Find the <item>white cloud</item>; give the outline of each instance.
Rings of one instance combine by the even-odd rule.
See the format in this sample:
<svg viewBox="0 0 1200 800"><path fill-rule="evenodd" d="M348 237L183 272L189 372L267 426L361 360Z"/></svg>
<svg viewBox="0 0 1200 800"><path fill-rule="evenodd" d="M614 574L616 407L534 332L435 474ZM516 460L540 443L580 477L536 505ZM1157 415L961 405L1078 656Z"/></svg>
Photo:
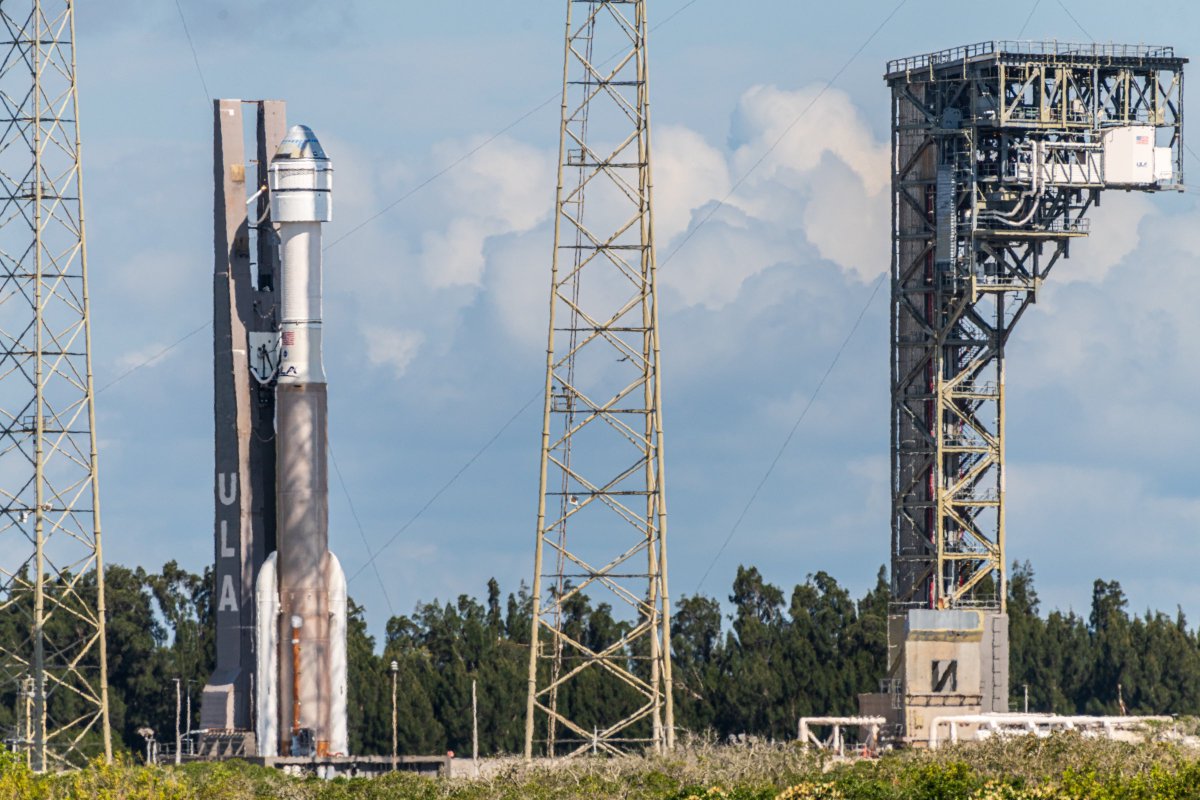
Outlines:
<svg viewBox="0 0 1200 800"><path fill-rule="evenodd" d="M116 359L116 370L120 375L134 369L152 368L160 364L172 354L167 343L158 342L125 352Z"/></svg>
<svg viewBox="0 0 1200 800"><path fill-rule="evenodd" d="M656 228L660 262L778 139L777 146L661 274L672 525L690 543L671 558L676 584L686 590L703 571L866 300L866 282L887 268L888 148L844 92L759 86L746 91L731 114L732 131L683 127L660 112L655 131ZM1189 583L1186 563L1198 513L1186 477L1200 440L1191 401L1200 391L1196 362L1200 323L1190 299L1200 291L1200 216L1157 214L1141 195L1116 194L1093 214L1093 238L1076 244L1018 330L1009 351L1010 557L1031 558L1054 587L1047 599L1086 597L1093 577L1146 582L1145 602L1168 609ZM360 370L365 343L371 378L408 377L393 395L333 393L339 448L370 541L376 546L394 533L396 506L417 510L540 385L549 280L555 149L552 105L526 143L504 135L327 253L327 359L340 374ZM211 280L210 119L197 83L178 97L179 113L159 115L132 141L108 81L85 86L90 223L99 368L155 355L151 342L171 341L208 318ZM784 585L815 569L870 580L887 553L887 337L885 295L873 307L705 590L720 595L737 560L772 569ZM202 522L211 511L210 347L203 333L187 343L178 371L146 370L101 396L107 505L116 557L153 564L186 550L198 570L212 555L206 526L179 531L180 508ZM406 127L402 110L373 125L346 126L354 111L396 87L352 80L361 67L378 76L396 72L394 42L365 47L335 75L298 72L262 92L291 98L293 117L314 123L338 169L337 212L326 239L335 240L480 144L486 118L508 119L511 87L462 71L464 96L429 126ZM382 560L404 577L396 601L478 591L492 573L510 590L527 572L540 405L535 401L522 418ZM186 54L164 73L114 56L110 67L141 93L172 98L162 87L196 81ZM246 69L201 51L212 89L245 86ZM189 453L145 483L146 447ZM1150 536L1146 557L1123 564L1131 538ZM437 39L429 51L457 48L478 57L480 44ZM420 89L436 102L448 96L444 77ZM135 37L121 29L121 41L96 53L121 55ZM434 550L419 543L431 528L445 545ZM381 622L381 598L371 597L373 627ZM380 440L404 442L403 453L378 448ZM753 79L742 72L724 78L726 87ZM367 594L374 578L364 575L353 589ZM161 542L150 554L129 543ZM392 102L396 109L434 106Z"/></svg>
<svg viewBox="0 0 1200 800"><path fill-rule="evenodd" d="M728 205L711 214L703 228L698 229L687 243L669 263L663 263L661 274L662 285L671 290L687 305L698 305L715 311L734 301L746 280L773 265L796 259L796 248L784 232L748 217L738 208Z"/></svg>
<svg viewBox="0 0 1200 800"><path fill-rule="evenodd" d="M863 281L872 279L888 268L888 222L889 151L887 143L878 141L847 94L837 90L822 90L814 86L792 92L771 86L755 86L743 94L734 118L734 139L740 143L732 158L736 175L750 174L744 189L738 191L738 203L759 217L786 225L801 219L804 234L823 256L856 273ZM764 184L775 183L786 191L771 190Z"/></svg>
<svg viewBox="0 0 1200 800"><path fill-rule="evenodd" d="M826 151L833 154L861 176L869 193L874 194L884 191L890 182L888 143L876 141L858 109L847 94L839 90L819 88L815 85L794 91L759 85L747 90L741 98L734 119L734 139L740 143L735 156L737 171L741 173L763 158L762 165L756 170L759 180L774 178L789 173L803 173L815 169Z"/></svg>
<svg viewBox="0 0 1200 800"><path fill-rule="evenodd" d="M531 146L504 137L467 156L465 161L446 174L435 192L450 221L443 229L427 233L422 238L421 263L426 282L433 288L479 284L485 268L484 243L489 237L530 230L553 212L554 158ZM483 143L481 138L464 142L444 143L435 148L434 161L447 167Z"/></svg>
<svg viewBox="0 0 1200 800"><path fill-rule="evenodd" d="M408 330L399 330L378 326L368 326L363 329L363 334L367 341L367 356L371 364L390 367L398 378L403 376L412 362L416 357L424 341L424 336L420 332Z"/></svg>
<svg viewBox="0 0 1200 800"><path fill-rule="evenodd" d="M551 235L550 224L545 224L534 232L506 237L494 237L489 244L486 291L489 302L494 306L499 321L507 334L527 346L545 345L547 333L548 307L550 293Z"/></svg>
<svg viewBox="0 0 1200 800"><path fill-rule="evenodd" d="M1009 348L1010 395L1019 408L1040 406L1048 395L1071 410L1061 415L1054 432L1059 445L1106 453L1106 458L1180 459L1200 444L1192 400L1200 391L1200 377L1195 370L1178 368L1178 364L1195 362L1200 323L1191 298L1200 292L1200 274L1193 268L1200 250L1200 215L1194 212L1168 215L1151 213L1141 218L1140 237L1123 259L1109 268L1106 276L1096 282L1062 280L1074 265L1068 260L1063 273L1053 273L1044 292L1047 302L1040 303L1023 319Z"/></svg>
<svg viewBox="0 0 1200 800"><path fill-rule="evenodd" d="M1154 212L1154 204L1145 194L1138 192L1110 192L1103 195L1101 205L1089 211L1090 235L1073 244L1072 259L1061 267L1060 273L1054 277L1060 280L1099 282L1103 280L1114 266L1133 253L1139 243L1141 221Z"/></svg>
<svg viewBox="0 0 1200 800"><path fill-rule="evenodd" d="M655 234L659 242L668 242L687 228L695 212L710 201L723 199L729 191L731 182L726 156L717 148L712 146L698 133L682 126L662 125L655 129L653 146Z"/></svg>
<svg viewBox="0 0 1200 800"><path fill-rule="evenodd" d="M853 273L864 282L871 281L890 268L889 227L890 206L887 192L869 193L860 174L855 172L844 162L832 158L827 154L812 173L814 189L803 215L805 234L821 255Z"/></svg>

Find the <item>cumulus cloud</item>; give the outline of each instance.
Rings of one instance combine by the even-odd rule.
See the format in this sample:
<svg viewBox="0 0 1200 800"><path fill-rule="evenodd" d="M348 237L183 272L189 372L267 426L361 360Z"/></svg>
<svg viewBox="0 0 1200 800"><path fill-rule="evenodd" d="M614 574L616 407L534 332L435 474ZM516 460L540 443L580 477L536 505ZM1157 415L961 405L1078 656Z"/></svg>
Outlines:
<svg viewBox="0 0 1200 800"><path fill-rule="evenodd" d="M848 95L837 90L819 90L816 86L792 92L771 86L757 86L744 93L734 114L733 141L738 144L731 160L736 173L749 175L745 188L737 193L737 202L761 218L784 224L797 217L803 220L803 233L822 255L868 281L888 268L889 150L886 142L877 141Z"/></svg>
<svg viewBox="0 0 1200 800"><path fill-rule="evenodd" d="M1200 237L1195 233L1200 216L1195 211L1173 214L1149 213L1143 216L1129 252L1098 281L1062 281L1067 275L1086 270L1087 262L1072 271L1074 257L1063 265L1065 272L1052 274L1044 291L1048 302L1038 304L1022 322L1009 348L1010 384L1041 402L1069 403L1071 408L1050 431L1054 441L1111 458L1182 459L1200 443L1190 398L1200 393L1200 379L1195 370L1179 369L1178 364L1195 362L1200 323L1191 300L1200 290L1200 276L1193 267L1200 252Z"/></svg>
<svg viewBox="0 0 1200 800"><path fill-rule="evenodd" d="M1135 250L1139 241L1139 230L1142 220L1153 213L1155 206L1147 195L1137 192L1116 192L1103 195L1101 205L1089 213L1090 235L1074 244L1071 261L1063 265L1055 280L1101 282L1116 265Z"/></svg>
<svg viewBox="0 0 1200 800"><path fill-rule="evenodd" d="M125 373L133 369L150 368L159 365L171 355L168 343L156 343L125 352L116 359L116 369L121 373Z"/></svg>
<svg viewBox="0 0 1200 800"><path fill-rule="evenodd" d="M671 292L685 305L696 305L715 310L733 302L738 296L746 280L775 264L794 260L797 249L787 230L762 222L732 204L718 208L705 208L700 219L707 219L703 227L694 229L685 245L672 255L670 262L662 262L662 285Z"/></svg>
<svg viewBox="0 0 1200 800"><path fill-rule="evenodd" d="M743 93L734 116L732 140L738 144L734 159L739 172L745 172L762 159L762 164L756 171L760 180L804 173L815 168L826 151L842 160L861 176L869 192L875 194L884 190L890 182L888 144L875 140L858 109L847 94L839 90L814 87L793 91L771 86L756 86Z"/></svg>
<svg viewBox="0 0 1200 800"><path fill-rule="evenodd" d="M550 294L550 274L552 231L548 223L531 232L490 239L488 246L488 272L486 288L487 299L505 333L530 349L537 344L545 344L547 333L548 305Z"/></svg>
<svg viewBox="0 0 1200 800"><path fill-rule="evenodd" d="M483 248L487 238L529 230L553 212L554 157L531 146L506 138L491 143L485 148L468 156L464 162L448 173L435 191L451 220L446 226L423 235L421 261L426 281L435 288L479 284L485 265ZM481 145L481 138L465 142L445 143L435 149L434 160L446 167Z"/></svg>
<svg viewBox="0 0 1200 800"><path fill-rule="evenodd" d="M382 365L391 369L397 378L402 377L417 355L425 338L420 332L408 330L398 330L380 326L367 326L362 333L366 340L368 361L374 365Z"/></svg>
<svg viewBox="0 0 1200 800"><path fill-rule="evenodd" d="M686 229L693 218L694 213L712 200L718 200L726 196L731 186L730 169L726 155L708 142L698 133L682 126L662 125L655 129L653 145L655 234L659 242L668 242Z"/></svg>
<svg viewBox="0 0 1200 800"><path fill-rule="evenodd" d="M731 144L721 147L682 125L662 125L656 131L654 146L655 229L664 284L679 302L716 309L734 300L746 279L777 263L802 261L814 247L818 256L833 261L861 281L874 278L887 267L887 145L876 140L846 94L833 90L821 95L816 87L793 91L759 85L746 91L731 117ZM439 286L485 283L489 297L498 304L510 330L528 338L533 316L529 302L517 302L519 291L532 286L530 276L541 275L535 306L542 306L549 252L534 252L531 232L548 219L545 189L553 166L546 155L503 139L467 159L441 196L461 198L451 222L422 237L421 258L427 282ZM604 232L627 217L630 209L602 178L588 188L589 227ZM548 248L549 225L536 230L537 241ZM470 147L459 145L441 152L444 160Z"/></svg>

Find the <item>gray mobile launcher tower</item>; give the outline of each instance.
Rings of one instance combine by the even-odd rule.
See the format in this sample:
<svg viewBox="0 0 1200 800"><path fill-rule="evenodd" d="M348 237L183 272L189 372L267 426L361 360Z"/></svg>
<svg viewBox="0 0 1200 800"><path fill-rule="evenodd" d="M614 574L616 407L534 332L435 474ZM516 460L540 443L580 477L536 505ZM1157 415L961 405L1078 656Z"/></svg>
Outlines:
<svg viewBox="0 0 1200 800"><path fill-rule="evenodd" d="M217 666L202 695L202 756L338 756L347 754L346 689L346 582L339 561L328 549L327 397L322 360L322 225L332 218L332 166L314 135L305 125L286 129L284 104L274 101L219 100L215 104L215 173L214 380L215 394L215 581ZM242 108L255 108L256 162L245 162ZM256 167L255 182L248 185L247 167Z"/></svg>

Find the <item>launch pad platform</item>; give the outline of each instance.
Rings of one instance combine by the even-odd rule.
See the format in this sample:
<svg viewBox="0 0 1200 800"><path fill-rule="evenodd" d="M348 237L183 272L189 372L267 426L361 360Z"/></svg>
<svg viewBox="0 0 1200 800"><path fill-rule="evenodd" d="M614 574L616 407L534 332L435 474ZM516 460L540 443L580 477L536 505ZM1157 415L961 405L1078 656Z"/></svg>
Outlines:
<svg viewBox="0 0 1200 800"><path fill-rule="evenodd" d="M450 773L451 759L449 755L433 756L384 756L270 757L247 757L247 763L274 768L292 775L314 775L328 779L339 777L376 777L392 772L400 771L409 772L428 777L448 777Z"/></svg>
<svg viewBox="0 0 1200 800"><path fill-rule="evenodd" d="M240 760L250 764L274 768L293 775L314 775L325 778L344 777L373 777L396 771L410 772L429 777L448 777L451 772L451 755L443 755L353 756L259 756L257 752L254 733L250 731L225 730L213 731L199 732L195 749L182 755L183 761L201 761ZM169 755L169 747L158 750L158 758Z"/></svg>

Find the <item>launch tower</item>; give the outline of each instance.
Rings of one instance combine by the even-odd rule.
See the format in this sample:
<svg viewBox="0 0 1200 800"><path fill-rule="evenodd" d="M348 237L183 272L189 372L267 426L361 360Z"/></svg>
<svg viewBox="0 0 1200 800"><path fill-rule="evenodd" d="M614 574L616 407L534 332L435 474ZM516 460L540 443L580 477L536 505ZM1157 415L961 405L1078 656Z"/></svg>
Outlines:
<svg viewBox="0 0 1200 800"><path fill-rule="evenodd" d="M202 694L201 728L208 732L202 742L202 753L243 757L257 752L250 733L253 729L255 599L254 587L266 556L275 549L275 390L271 382L277 321L279 257L267 193L258 190L267 185L270 161L286 132L286 104L280 101L248 101L225 99L214 101L214 435L214 592L216 607L216 666ZM253 159L246 156L245 108L253 112Z"/></svg>
<svg viewBox="0 0 1200 800"><path fill-rule="evenodd" d="M589 752L616 753L631 747L671 748L673 733L658 319L653 231L646 0L568 0L558 177L536 540L525 756L532 757L536 735L548 756ZM586 602L609 604L616 612L631 611L632 621L603 633L580 631L572 610ZM601 708L589 694L602 685L609 701Z"/></svg>
<svg viewBox="0 0 1200 800"><path fill-rule="evenodd" d="M885 696L863 700L893 717L909 740L922 739L932 716L1008 710L1005 521L1005 345L1054 266L1068 256L1072 241L1089 234L1088 212L1108 189L1151 192L1183 188L1183 60L1168 47L997 41L976 44L889 62L885 79L892 89L893 243L891 321L892 614L889 625L889 679Z"/></svg>

